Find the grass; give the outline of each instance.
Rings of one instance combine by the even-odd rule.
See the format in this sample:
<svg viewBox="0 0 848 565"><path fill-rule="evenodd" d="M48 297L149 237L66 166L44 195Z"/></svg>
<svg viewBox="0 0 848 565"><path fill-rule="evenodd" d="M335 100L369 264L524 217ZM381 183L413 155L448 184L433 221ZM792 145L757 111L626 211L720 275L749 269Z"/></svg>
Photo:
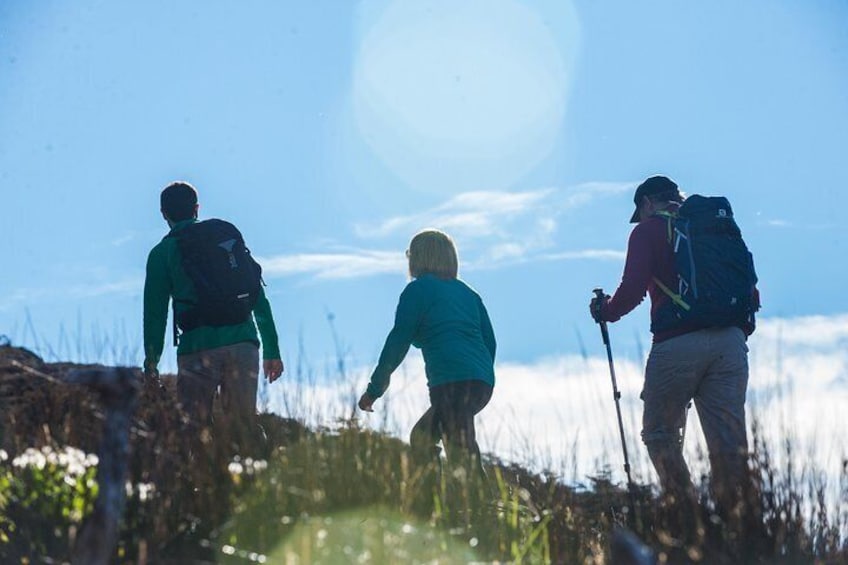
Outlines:
<svg viewBox="0 0 848 565"><path fill-rule="evenodd" d="M627 492L602 468L589 478L590 488L569 487L555 473L535 472L487 454L485 461L491 492L481 499L445 474L432 487L426 487L428 469L417 466L405 441L363 427L342 415L330 427L308 429L301 421L265 414L259 418L266 437L237 445L228 425L202 433L178 411L173 390L144 389L132 426L127 503L115 563L219 562L230 563L465 563L469 562L610 563L612 535L617 525L629 526L657 557L672 563L840 563L848 559L848 461L842 463L840 495L835 504L825 495L830 487L814 467L795 468L787 456L783 468L775 468L775 450L793 450L791 442L781 446L766 445L755 426L753 439L751 507L757 509L755 523L735 524L722 521L715 513L706 481L699 483L699 499L683 521L667 512L649 485L640 485L631 511ZM97 452L103 416L95 399L85 389L63 386L45 377L59 377L70 364L47 364L22 350L0 346L0 544L1 562L67 561L78 531L96 494L92 459L80 454ZM457 500L477 501L469 506Z"/></svg>

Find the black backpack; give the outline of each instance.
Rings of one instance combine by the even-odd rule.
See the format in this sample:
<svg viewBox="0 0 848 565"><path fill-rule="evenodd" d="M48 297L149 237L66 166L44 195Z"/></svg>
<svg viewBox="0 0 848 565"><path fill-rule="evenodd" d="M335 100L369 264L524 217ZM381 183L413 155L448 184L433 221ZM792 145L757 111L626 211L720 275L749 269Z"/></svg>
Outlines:
<svg viewBox="0 0 848 565"><path fill-rule="evenodd" d="M657 312L651 330L655 332L668 330L684 324L705 327L740 327L750 334L755 328L755 313L760 307L755 287L757 279L752 256L743 239L727 198L690 195L675 214L662 213L669 221L669 241L673 248L678 282L676 292L655 278L655 283L672 299Z"/></svg>
<svg viewBox="0 0 848 565"><path fill-rule="evenodd" d="M168 236L177 240L183 268L193 284L197 298L197 303L190 303L189 307L174 316L175 325L185 332L201 326L224 326L238 324L248 320L260 294L262 282L260 265L254 260L244 242L242 235L234 225L219 219L210 219L189 225Z"/></svg>

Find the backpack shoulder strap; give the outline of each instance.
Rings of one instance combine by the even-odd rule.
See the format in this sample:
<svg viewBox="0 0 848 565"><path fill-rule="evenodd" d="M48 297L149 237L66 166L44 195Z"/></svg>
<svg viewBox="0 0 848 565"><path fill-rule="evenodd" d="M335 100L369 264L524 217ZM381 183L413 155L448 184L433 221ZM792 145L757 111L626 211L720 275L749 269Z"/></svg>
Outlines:
<svg viewBox="0 0 848 565"><path fill-rule="evenodd" d="M669 243L673 243L674 229L674 221L678 218L678 214L674 212L670 212L665 210L660 210L656 212L655 211L654 216L666 218L667 222L667 239Z"/></svg>
<svg viewBox="0 0 848 565"><path fill-rule="evenodd" d="M652 277L655 283L672 301L685 311L689 311L691 308L689 304L683 300L681 296L673 291L656 277ZM655 212L655 216L666 218L667 222L667 241L672 245L674 241L674 221L679 217L677 213L665 210Z"/></svg>

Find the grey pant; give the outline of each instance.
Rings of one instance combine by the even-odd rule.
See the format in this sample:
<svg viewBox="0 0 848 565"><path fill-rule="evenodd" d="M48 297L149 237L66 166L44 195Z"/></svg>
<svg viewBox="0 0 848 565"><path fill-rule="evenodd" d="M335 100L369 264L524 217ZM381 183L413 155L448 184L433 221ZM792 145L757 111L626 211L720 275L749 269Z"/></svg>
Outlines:
<svg viewBox="0 0 848 565"><path fill-rule="evenodd" d="M665 493L685 497L692 487L689 471L682 455L681 435L685 420L687 403L694 400L709 452L713 487L718 503L728 511L739 502L740 489L747 477L747 440L745 420L745 403L748 378L747 344L744 332L737 327L705 329L675 337L654 345L648 357L642 394L644 405L642 437Z"/></svg>
<svg viewBox="0 0 848 565"><path fill-rule="evenodd" d="M256 415L256 399L259 365L259 353L256 344L245 342L206 350L190 354L178 356L178 374L177 387L179 400L184 410L202 425L210 425L212 420L212 410L214 399L220 388L220 398L225 414L249 423Z"/></svg>

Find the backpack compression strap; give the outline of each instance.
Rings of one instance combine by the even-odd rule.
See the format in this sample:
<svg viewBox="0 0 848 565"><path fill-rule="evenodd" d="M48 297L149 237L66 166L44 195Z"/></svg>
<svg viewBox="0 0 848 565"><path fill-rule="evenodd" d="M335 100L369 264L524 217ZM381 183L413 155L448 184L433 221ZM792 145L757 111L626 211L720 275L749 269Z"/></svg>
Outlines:
<svg viewBox="0 0 848 565"><path fill-rule="evenodd" d="M691 308L689 304L685 302L679 294L675 293L670 289L656 277L653 277L653 280L662 291L676 304L685 311L689 311ZM678 217L676 213L661 210L654 213L657 216L663 217L667 219L667 236L669 244L673 244L673 238L674 234L673 221Z"/></svg>

